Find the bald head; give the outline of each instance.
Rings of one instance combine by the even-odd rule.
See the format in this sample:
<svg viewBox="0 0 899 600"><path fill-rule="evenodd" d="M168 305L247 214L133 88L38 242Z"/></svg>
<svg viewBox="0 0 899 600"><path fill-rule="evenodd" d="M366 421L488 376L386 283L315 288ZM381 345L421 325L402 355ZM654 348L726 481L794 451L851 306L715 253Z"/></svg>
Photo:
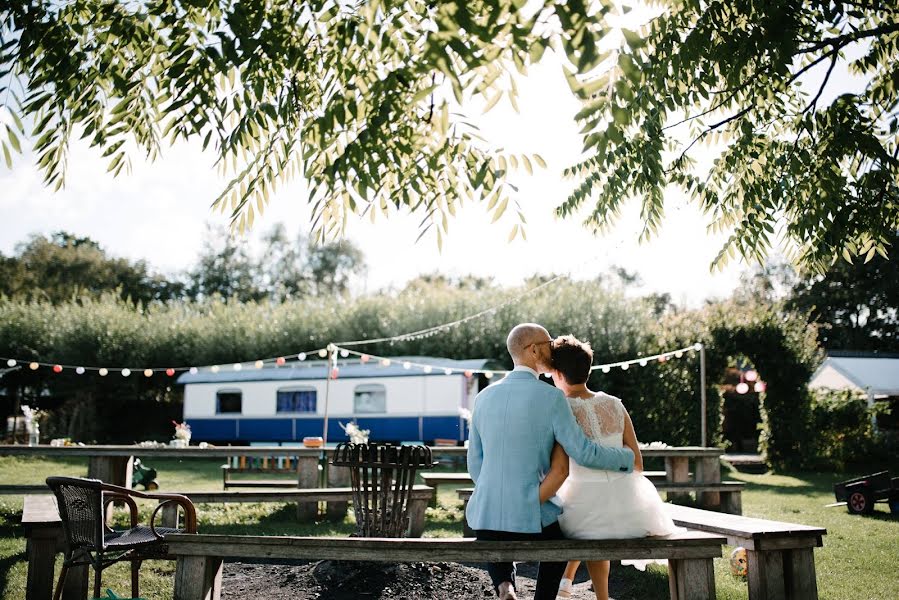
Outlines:
<svg viewBox="0 0 899 600"><path fill-rule="evenodd" d="M535 360L540 358L541 353L537 352L528 352L534 350L535 345L544 345L544 343L551 340L551 338L547 330L540 325L533 323L524 323L516 326L509 333L507 339L507 348L516 365L520 364L533 367ZM546 349L548 352L548 344Z"/></svg>

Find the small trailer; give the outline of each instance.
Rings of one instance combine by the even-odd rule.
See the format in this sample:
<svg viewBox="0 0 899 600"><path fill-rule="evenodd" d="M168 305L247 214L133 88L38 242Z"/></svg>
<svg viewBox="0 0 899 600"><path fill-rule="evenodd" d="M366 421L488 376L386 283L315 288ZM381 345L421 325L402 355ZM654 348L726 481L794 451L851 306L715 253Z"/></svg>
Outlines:
<svg viewBox="0 0 899 600"><path fill-rule="evenodd" d="M888 470L834 484L834 492L837 502L831 506L846 504L848 511L852 514L868 514L873 513L876 502L888 502L892 513L899 514L899 477L891 478Z"/></svg>

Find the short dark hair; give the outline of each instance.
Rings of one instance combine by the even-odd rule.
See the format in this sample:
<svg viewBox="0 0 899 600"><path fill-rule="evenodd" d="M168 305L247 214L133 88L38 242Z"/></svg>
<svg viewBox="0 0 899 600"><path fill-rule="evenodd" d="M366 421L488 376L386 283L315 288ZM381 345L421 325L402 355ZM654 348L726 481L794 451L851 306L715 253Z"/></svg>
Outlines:
<svg viewBox="0 0 899 600"><path fill-rule="evenodd" d="M568 383L573 385L586 383L590 375L593 358L593 352L589 342L582 342L572 335L557 337L553 342L551 348L551 357L552 367L560 372Z"/></svg>

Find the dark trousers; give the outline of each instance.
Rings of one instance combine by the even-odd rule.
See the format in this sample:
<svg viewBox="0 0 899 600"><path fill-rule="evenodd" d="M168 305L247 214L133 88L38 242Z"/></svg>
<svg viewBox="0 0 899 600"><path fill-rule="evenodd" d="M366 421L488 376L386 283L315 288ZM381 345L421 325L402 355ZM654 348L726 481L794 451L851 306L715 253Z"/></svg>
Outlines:
<svg viewBox="0 0 899 600"><path fill-rule="evenodd" d="M561 562L540 562L538 569L538 575L534 600L555 600L560 582L568 561ZM540 533L526 533L484 530L475 530L476 539L486 541L517 541L540 540L553 540L564 539L564 535L557 521L543 528ZM509 581L515 586L515 579L516 571L514 563L509 562L488 563L487 569L492 581L495 591L503 581Z"/></svg>

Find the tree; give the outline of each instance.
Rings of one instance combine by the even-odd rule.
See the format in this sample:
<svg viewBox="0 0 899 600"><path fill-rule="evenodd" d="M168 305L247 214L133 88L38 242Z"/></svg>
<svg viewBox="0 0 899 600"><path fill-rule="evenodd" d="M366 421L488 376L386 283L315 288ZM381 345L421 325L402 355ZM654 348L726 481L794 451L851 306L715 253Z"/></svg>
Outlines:
<svg viewBox="0 0 899 600"><path fill-rule="evenodd" d="M351 241L344 241L321 244L309 242L306 268L308 272L311 294L319 296L345 296L349 293L351 281L357 276L364 275L366 268L363 253Z"/></svg>
<svg viewBox="0 0 899 600"><path fill-rule="evenodd" d="M209 298L216 295L241 302L257 301L266 297L266 290L260 289L260 270L257 263L252 256L245 241L232 237L225 230L207 225L206 239L197 264L187 274L189 281L187 289L188 296L194 299L201 298Z"/></svg>
<svg viewBox="0 0 899 600"><path fill-rule="evenodd" d="M180 296L183 290L180 283L150 272L144 260L132 262L126 259L110 257L94 240L64 232L57 232L48 237L33 234L29 240L18 245L14 257L0 257L0 293L12 297L45 300L55 303L60 303L79 297L99 298L104 292L117 291L122 298L145 304L152 301L166 301Z"/></svg>
<svg viewBox="0 0 899 600"><path fill-rule="evenodd" d="M713 219L713 228L732 232L713 264L720 265L734 254L763 261L776 239L783 239L790 256L805 267L819 272L838 258L886 256L890 238L899 225L899 142L897 122L899 43L899 11L894 2L759 2L747 0L670 1L641 34L623 30L624 46L606 55L612 66L600 75L569 75L571 86L584 105L577 118L582 125L587 156L569 171L581 183L558 211L567 216L591 199L597 202L586 224L599 229L609 226L628 196L640 197L646 237L656 230L663 221L664 191L668 185L682 187ZM864 92L842 93L828 103L821 102L835 68L840 64L868 79ZM709 170L696 161L694 147L698 142L725 144ZM803 85L816 66L824 76L809 96ZM861 57L849 60L845 51L861 48Z"/></svg>
<svg viewBox="0 0 899 600"><path fill-rule="evenodd" d="M787 303L789 307L808 313L812 321L818 323L819 341L828 350L853 350L899 352L899 266L894 262L876 256L868 262L856 261L850 264L840 260L822 275L808 275L797 283ZM892 243L899 241L899 235L894 235Z"/></svg>
<svg viewBox="0 0 899 600"><path fill-rule="evenodd" d="M492 107L503 97L516 101L514 68L523 73L551 47L564 54L571 90L585 105L577 117L583 128L586 157L568 171L580 183L558 212L572 216L587 200L595 203L586 225L599 229L609 225L626 199L634 195L642 200L646 237L662 224L664 189L678 185L714 219L715 227L733 233L714 264L734 255L761 259L777 237L785 240L794 260L819 271L838 257L887 255L886 238L899 224L896 66L899 62L899 12L891 2L756 2L749 0L668 0L643 33L621 30L607 21L613 1L560 0L538 4L517 0L320 2L213 0L203 2L72 0L64 3L33 2L0 5L0 85L11 118L0 140L8 165L23 136L30 138L48 186L63 185L68 141L78 135L109 159L113 174L127 168L128 141L154 159L164 143L193 138L216 148L219 166L234 176L216 202L242 231L264 208L272 190L295 172L309 181L316 237L340 234L348 214L387 215L396 208L422 214L424 229L434 227L439 245L455 208L466 198L484 199L497 219L515 200L510 172L543 164L542 158L505 153L482 139L462 111L476 95ZM862 44L865 52L849 66L869 79L862 94L842 94L827 105L821 98L847 47ZM696 143L721 139L727 144L707 175L691 153ZM820 65L825 77L811 99L803 93L804 76ZM611 32L624 40L605 52ZM521 218L510 236L524 232Z"/></svg>

